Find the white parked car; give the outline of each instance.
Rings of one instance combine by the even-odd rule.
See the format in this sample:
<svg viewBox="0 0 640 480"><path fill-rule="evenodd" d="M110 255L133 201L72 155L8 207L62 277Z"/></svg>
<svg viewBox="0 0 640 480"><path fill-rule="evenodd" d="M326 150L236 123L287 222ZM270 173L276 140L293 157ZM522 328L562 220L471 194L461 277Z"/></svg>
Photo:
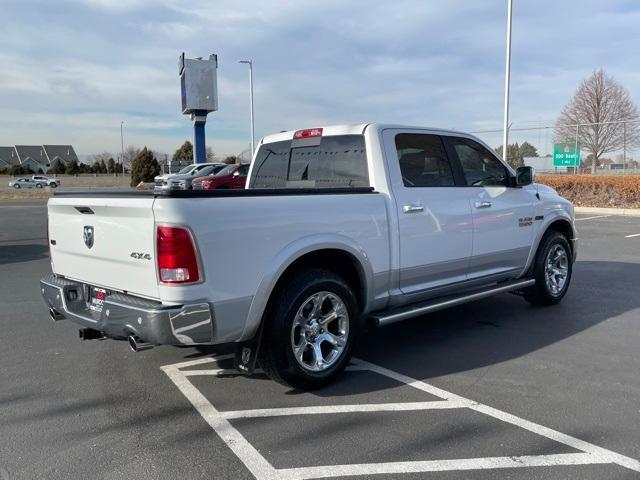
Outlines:
<svg viewBox="0 0 640 480"><path fill-rule="evenodd" d="M281 382L303 388L328 383L344 369L362 325L381 326L503 292L519 292L530 303L547 306L561 301L568 289L577 248L573 206L549 187L532 183L532 168L511 169L493 150L472 135L453 131L391 125L370 124L326 127L280 133L263 138L254 157L245 190L82 193L57 193L47 204L52 273L41 280L41 291L53 319L68 319L82 326L81 337L127 339L135 351L159 345L235 344L238 369L251 373L256 360L268 375Z"/></svg>
<svg viewBox="0 0 640 480"><path fill-rule="evenodd" d="M57 178L51 178L44 176L36 175L31 177L34 181L37 181L46 182L48 186L52 188L56 188L60 186L61 184L61 180Z"/></svg>

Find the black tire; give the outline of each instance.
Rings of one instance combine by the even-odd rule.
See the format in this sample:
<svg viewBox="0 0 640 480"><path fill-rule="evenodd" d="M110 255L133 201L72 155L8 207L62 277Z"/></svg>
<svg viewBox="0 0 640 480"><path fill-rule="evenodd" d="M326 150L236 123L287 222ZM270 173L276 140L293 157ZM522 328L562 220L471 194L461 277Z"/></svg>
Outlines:
<svg viewBox="0 0 640 480"><path fill-rule="evenodd" d="M270 303L270 307L264 319L265 323L258 356L259 363L264 372L272 379L287 386L308 390L320 387L331 382L343 371L349 360L359 328L359 312L357 299L350 286L343 278L328 270L314 268L302 271L291 278ZM344 348L333 364L324 370L315 372L304 368L295 357L292 334L297 313L309 300L309 298L319 292L330 292L342 301L348 313L348 332Z"/></svg>
<svg viewBox="0 0 640 480"><path fill-rule="evenodd" d="M15 189L20 189L21 187L20 185L16 184L14 184L13 187Z"/></svg>
<svg viewBox="0 0 640 480"><path fill-rule="evenodd" d="M534 305L554 305L560 302L567 292L572 276L572 253L570 245L566 237L557 231L550 230L546 232L541 241L529 275L536 280L536 284L523 290L525 300ZM547 274L546 263L551 251L557 252L559 248L562 250L566 256L567 260L566 265L566 278L562 286L553 291L547 282Z"/></svg>
<svg viewBox="0 0 640 480"><path fill-rule="evenodd" d="M56 182L52 182L50 185L50 188L57 188L58 184Z"/></svg>
<svg viewBox="0 0 640 480"><path fill-rule="evenodd" d="M42 189L43 187L43 185L39 183L37 183L36 186L36 188Z"/></svg>

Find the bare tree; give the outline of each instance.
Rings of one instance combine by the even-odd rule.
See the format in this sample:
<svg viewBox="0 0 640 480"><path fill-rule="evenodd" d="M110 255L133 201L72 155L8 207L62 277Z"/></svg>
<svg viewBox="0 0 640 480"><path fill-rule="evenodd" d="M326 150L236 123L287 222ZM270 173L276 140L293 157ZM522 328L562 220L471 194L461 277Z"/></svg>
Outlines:
<svg viewBox="0 0 640 480"><path fill-rule="evenodd" d="M213 150L212 147L208 146L206 148L206 161L208 162L212 162L216 161L217 157L217 156Z"/></svg>
<svg viewBox="0 0 640 480"><path fill-rule="evenodd" d="M638 111L627 90L606 73L604 69L600 69L584 80L571 100L563 109L556 122L555 133L555 141L563 141L567 139L575 139L577 130L581 149L585 149L593 155L592 171L595 172L598 161L603 154L622 149L626 144L627 148L640 143L640 123L606 123L608 122L637 121L639 117ZM576 130L576 123L580 126Z"/></svg>
<svg viewBox="0 0 640 480"><path fill-rule="evenodd" d="M136 158L141 151L142 150L132 145L129 145L124 152L124 157L122 160L126 169L130 171L133 159Z"/></svg>

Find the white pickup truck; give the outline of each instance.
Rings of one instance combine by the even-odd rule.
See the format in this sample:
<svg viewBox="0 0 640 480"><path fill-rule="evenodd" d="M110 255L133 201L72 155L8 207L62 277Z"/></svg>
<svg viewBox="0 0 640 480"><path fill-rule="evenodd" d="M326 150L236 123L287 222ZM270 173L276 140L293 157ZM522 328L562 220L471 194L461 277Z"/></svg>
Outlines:
<svg viewBox="0 0 640 480"><path fill-rule="evenodd" d="M135 352L152 346L235 343L238 369L251 372L256 362L275 380L306 389L329 382L345 367L359 331L365 326L381 326L501 292L516 292L535 305L557 304L568 290L577 248L573 206L549 187L532 183L532 170L525 166L515 171L478 139L460 132L393 125L363 124L283 132L263 138L255 155L244 190L94 193L59 193L48 201L48 230L53 274L41 279L41 291L54 320L67 319L81 325L80 338L127 339Z"/></svg>

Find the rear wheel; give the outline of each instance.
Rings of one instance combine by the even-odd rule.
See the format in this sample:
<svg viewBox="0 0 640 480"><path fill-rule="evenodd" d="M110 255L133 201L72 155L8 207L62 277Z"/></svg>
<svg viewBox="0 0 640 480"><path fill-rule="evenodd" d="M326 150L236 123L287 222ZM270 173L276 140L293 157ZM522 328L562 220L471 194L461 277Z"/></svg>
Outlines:
<svg viewBox="0 0 640 480"><path fill-rule="evenodd" d="M41 183L37 183L35 186L40 189L44 187L43 186Z"/></svg>
<svg viewBox="0 0 640 480"><path fill-rule="evenodd" d="M342 372L348 362L357 332L359 311L356 298L350 286L339 276L330 271L319 269L309 269L298 274L277 294L268 313L259 352L260 365L267 375L278 382L291 386L304 389L317 388L330 382Z"/></svg>
<svg viewBox="0 0 640 480"><path fill-rule="evenodd" d="M524 298L529 302L535 305L551 305L559 303L566 293L569 286L572 274L571 248L567 239L557 231L548 231L542 239L532 267L532 276L536 281L535 285L524 290Z"/></svg>

